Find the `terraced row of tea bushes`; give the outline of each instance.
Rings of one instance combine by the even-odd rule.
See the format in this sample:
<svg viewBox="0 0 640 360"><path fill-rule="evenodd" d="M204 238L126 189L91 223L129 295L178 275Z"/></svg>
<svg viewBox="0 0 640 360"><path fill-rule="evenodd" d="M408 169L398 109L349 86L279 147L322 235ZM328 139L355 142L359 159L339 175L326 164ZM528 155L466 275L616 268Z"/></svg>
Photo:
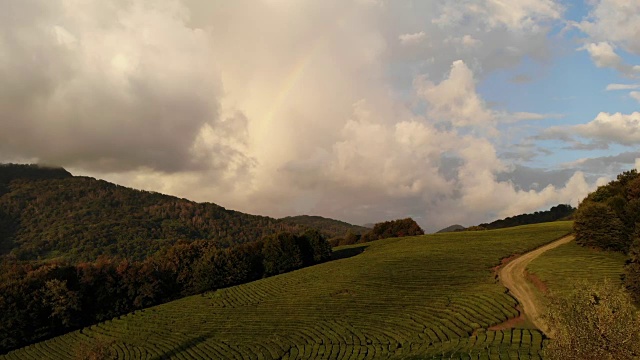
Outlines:
<svg viewBox="0 0 640 360"><path fill-rule="evenodd" d="M578 281L584 280L594 283L602 282L606 279L622 284L621 277L624 271L626 256L621 253L588 248L577 245L574 241L546 252L532 262L527 269L543 281L548 287L550 291L561 292L571 290L573 285Z"/></svg>
<svg viewBox="0 0 640 360"><path fill-rule="evenodd" d="M84 347L105 344L121 358L230 359L353 359L403 358L415 356L423 358L488 359L539 359L544 340L540 332L529 330L487 331L491 327L517 315L516 302L496 280L491 268L510 255L525 252L561 237L570 231L571 223L554 223L491 231L456 233L384 240L363 245L364 252L356 256L326 263L246 284L190 297L137 312L9 353L5 359L70 359Z"/></svg>
<svg viewBox="0 0 640 360"><path fill-rule="evenodd" d="M482 332L467 339L460 339L424 346L410 345L409 352L420 352L422 355L407 357L401 356L405 350L401 347L383 346L371 344L333 344L316 342L285 347L275 342L252 346L234 346L227 344L216 345L204 342L199 343L195 341L183 350L176 351L171 347L178 344L180 336L166 341L151 349L120 342L109 343L111 353L119 359L154 359L168 357L191 359L281 359L285 360L302 359L373 359L395 357L412 359L541 359L541 349L543 345L543 336L538 330L510 330ZM46 341L29 347L27 352L20 357L10 355L6 358L16 358L41 359L53 356L63 358L69 355L60 352L60 347L50 345L51 341ZM90 341L86 334L75 333L67 338L68 346L73 347L73 342Z"/></svg>

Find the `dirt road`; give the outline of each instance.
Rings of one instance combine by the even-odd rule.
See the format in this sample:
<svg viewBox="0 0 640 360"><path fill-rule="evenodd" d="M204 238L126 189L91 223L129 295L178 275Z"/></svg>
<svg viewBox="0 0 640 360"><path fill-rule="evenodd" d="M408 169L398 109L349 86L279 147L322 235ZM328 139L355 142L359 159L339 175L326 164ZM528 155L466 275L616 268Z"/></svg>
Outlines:
<svg viewBox="0 0 640 360"><path fill-rule="evenodd" d="M501 269L499 273L499 278L503 285L508 288L510 292L520 303L523 309L525 316L538 328L549 336L549 329L540 317L542 313L540 302L536 295L536 287L527 280L525 271L530 262L545 252L552 249L569 242L574 239L573 235L569 235L525 254L513 260Z"/></svg>

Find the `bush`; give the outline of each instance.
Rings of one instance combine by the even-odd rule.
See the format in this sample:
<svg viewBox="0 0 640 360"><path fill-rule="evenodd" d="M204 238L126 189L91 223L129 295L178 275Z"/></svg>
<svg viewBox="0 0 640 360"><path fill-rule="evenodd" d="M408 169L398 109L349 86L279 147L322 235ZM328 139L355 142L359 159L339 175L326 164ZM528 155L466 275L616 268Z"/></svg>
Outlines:
<svg viewBox="0 0 640 360"><path fill-rule="evenodd" d="M585 360L632 359L640 354L640 318L627 293L622 288L606 282L599 284L579 283L570 294L553 295L548 305L548 312L545 319L550 327L552 340L545 348L545 357L552 360L558 359L567 360Z"/></svg>
<svg viewBox="0 0 640 360"><path fill-rule="evenodd" d="M627 263L625 270L625 285L632 297L636 302L640 303L640 229L637 229L634 235L634 241L632 245L629 253L630 257Z"/></svg>
<svg viewBox="0 0 640 360"><path fill-rule="evenodd" d="M77 360L115 360L118 358L117 353L112 347L114 341L99 340L92 345L82 344L76 353L74 358Z"/></svg>

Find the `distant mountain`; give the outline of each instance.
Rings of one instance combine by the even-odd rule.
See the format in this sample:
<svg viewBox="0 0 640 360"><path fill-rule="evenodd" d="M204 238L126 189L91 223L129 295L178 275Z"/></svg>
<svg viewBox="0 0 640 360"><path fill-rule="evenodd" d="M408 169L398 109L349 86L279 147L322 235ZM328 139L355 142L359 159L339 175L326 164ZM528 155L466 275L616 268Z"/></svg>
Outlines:
<svg viewBox="0 0 640 360"><path fill-rule="evenodd" d="M365 227L354 225L341 221L319 216L301 215L297 216L292 216L283 218L279 220L282 224L294 226L301 226L319 230L327 236L327 237L332 238L345 235L346 233L350 231L355 234L363 234L369 231L370 229Z"/></svg>
<svg viewBox="0 0 640 360"><path fill-rule="evenodd" d="M362 226L369 229L371 229L376 225L373 223L365 223L367 224L363 224Z"/></svg>
<svg viewBox="0 0 640 360"><path fill-rule="evenodd" d="M0 255L9 256L17 260L30 260L62 258L75 262L96 260L101 255L134 259L142 259L160 250L181 241L206 240L215 241L217 246L221 247L258 240L267 235L282 231L300 233L310 228L316 228L330 237L343 235L348 228L358 232L362 228L339 221L317 217L296 217L279 220L264 216L251 215L227 209L212 203L199 203L153 192L136 190L93 178L73 176L64 169L46 168L33 165L9 165L0 165Z"/></svg>
<svg viewBox="0 0 640 360"><path fill-rule="evenodd" d="M438 231L435 233L443 233L461 231L466 229L464 226L457 224L453 225L452 225Z"/></svg>

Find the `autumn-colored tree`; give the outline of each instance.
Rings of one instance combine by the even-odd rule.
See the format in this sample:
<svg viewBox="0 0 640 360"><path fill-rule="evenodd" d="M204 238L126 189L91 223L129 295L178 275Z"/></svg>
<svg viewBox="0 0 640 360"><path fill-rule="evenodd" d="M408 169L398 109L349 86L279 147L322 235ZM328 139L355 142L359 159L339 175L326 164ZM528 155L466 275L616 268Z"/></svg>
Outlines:
<svg viewBox="0 0 640 360"><path fill-rule="evenodd" d="M360 242L367 242L382 239L396 237L424 235L423 229L411 218L407 218L396 220L383 222L375 224L371 231L363 235Z"/></svg>
<svg viewBox="0 0 640 360"><path fill-rule="evenodd" d="M117 352L112 347L114 342L100 339L91 344L85 343L80 344L80 345L75 353L74 360L113 360L118 359Z"/></svg>
<svg viewBox="0 0 640 360"><path fill-rule="evenodd" d="M361 238L361 236L356 234L350 230L348 230L343 240L340 244L341 245L349 245L356 244Z"/></svg>
<svg viewBox="0 0 640 360"><path fill-rule="evenodd" d="M629 254L630 257L625 267L625 286L635 301L640 304L640 228L639 226L634 234L633 243L630 249Z"/></svg>
<svg viewBox="0 0 640 360"><path fill-rule="evenodd" d="M77 318L76 313L81 309L81 305L79 295L77 291L71 291L67 286L67 280L52 279L45 282L44 286L40 289L39 294L45 306L51 309L51 318L60 321L63 326L68 327L77 325Z"/></svg>

